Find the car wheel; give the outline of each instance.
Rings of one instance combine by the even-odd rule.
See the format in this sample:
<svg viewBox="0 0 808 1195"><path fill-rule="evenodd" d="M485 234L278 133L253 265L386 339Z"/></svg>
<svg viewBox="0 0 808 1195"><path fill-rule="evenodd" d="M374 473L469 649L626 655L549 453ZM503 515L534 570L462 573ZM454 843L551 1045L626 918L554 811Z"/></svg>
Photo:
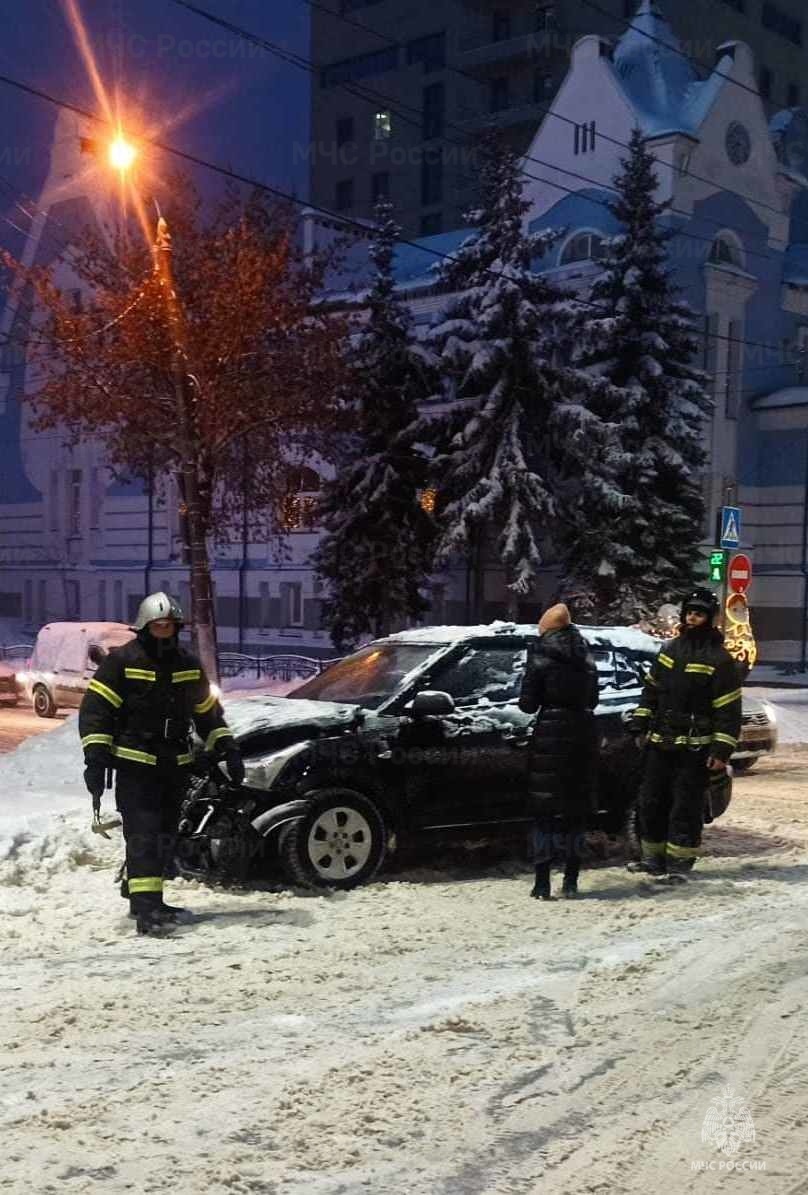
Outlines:
<svg viewBox="0 0 808 1195"><path fill-rule="evenodd" d="M33 692L33 707L36 714L41 717L46 718L51 718L55 716L57 708L49 691L43 685L37 685Z"/></svg>
<svg viewBox="0 0 808 1195"><path fill-rule="evenodd" d="M290 825L279 843L279 850L284 867L292 882L308 887L346 890L367 882L376 874L386 855L386 829L382 816L374 802L364 795L349 789L329 788L310 794L308 810Z"/></svg>
<svg viewBox="0 0 808 1195"><path fill-rule="evenodd" d="M746 759L731 761L731 765L734 773L738 775L749 772L755 765L758 762L757 757L753 759Z"/></svg>

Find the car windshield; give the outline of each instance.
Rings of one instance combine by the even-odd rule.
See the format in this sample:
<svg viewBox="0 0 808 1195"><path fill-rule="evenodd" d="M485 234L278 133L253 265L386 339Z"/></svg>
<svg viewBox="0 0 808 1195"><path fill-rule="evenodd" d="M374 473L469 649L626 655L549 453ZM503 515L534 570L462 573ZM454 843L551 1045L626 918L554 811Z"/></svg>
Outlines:
<svg viewBox="0 0 808 1195"><path fill-rule="evenodd" d="M342 702L359 705L373 710L394 694L403 678L435 653L437 645L390 643L364 648L338 662L319 675L292 692L287 696L312 700Z"/></svg>

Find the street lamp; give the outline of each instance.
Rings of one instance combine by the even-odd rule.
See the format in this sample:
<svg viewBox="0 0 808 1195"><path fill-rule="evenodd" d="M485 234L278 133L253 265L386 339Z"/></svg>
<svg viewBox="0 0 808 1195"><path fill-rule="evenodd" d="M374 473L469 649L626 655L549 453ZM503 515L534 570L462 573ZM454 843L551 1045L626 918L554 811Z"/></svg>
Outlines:
<svg viewBox="0 0 808 1195"><path fill-rule="evenodd" d="M185 347L185 331L183 313L174 283L172 263L172 240L167 222L161 214L158 219L153 249L156 274L165 304L166 320L171 342L171 370L174 388L176 416L182 445L182 486L187 522L191 572L192 633L195 647L212 682L218 678L216 643L213 627L213 605L201 513L198 478L193 461L194 420L192 399L188 392L188 371ZM136 147L119 132L108 146L108 160L111 166L119 171L122 180L138 156Z"/></svg>
<svg viewBox="0 0 808 1195"><path fill-rule="evenodd" d="M137 148L119 132L108 147L108 155L110 166L124 174L132 165L137 155Z"/></svg>

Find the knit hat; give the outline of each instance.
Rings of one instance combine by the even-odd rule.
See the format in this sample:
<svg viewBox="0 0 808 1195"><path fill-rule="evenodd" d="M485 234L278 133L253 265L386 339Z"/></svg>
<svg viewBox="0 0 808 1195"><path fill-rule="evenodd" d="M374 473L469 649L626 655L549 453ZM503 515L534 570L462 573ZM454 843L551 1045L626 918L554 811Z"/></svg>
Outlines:
<svg viewBox="0 0 808 1195"><path fill-rule="evenodd" d="M562 629L569 626L571 622L570 612L564 603L559 603L552 606L545 611L541 617L538 626L539 633L543 634L548 631L553 630Z"/></svg>

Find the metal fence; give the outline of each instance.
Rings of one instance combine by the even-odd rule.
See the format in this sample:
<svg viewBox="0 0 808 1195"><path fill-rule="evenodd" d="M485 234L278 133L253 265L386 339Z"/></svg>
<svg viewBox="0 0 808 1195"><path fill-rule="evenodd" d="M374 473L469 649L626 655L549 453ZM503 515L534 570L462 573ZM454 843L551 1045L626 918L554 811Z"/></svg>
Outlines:
<svg viewBox="0 0 808 1195"><path fill-rule="evenodd" d="M24 643L22 644L0 645L0 659L28 659L32 653L33 647L33 643Z"/></svg>
<svg viewBox="0 0 808 1195"><path fill-rule="evenodd" d="M248 675L261 679L270 679L288 682L297 678L305 680L317 675L333 663L335 659L322 659L297 655L272 655L257 657L235 652L222 652L219 656L220 675L224 678L231 678Z"/></svg>

